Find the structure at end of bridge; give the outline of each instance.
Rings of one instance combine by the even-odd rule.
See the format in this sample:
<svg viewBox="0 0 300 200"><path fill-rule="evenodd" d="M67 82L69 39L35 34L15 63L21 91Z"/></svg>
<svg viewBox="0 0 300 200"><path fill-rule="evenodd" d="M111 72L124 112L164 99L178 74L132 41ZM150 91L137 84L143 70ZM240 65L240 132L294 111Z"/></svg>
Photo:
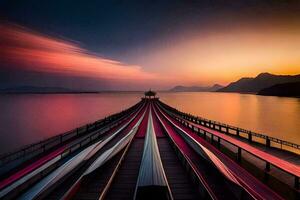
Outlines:
<svg viewBox="0 0 300 200"><path fill-rule="evenodd" d="M145 92L144 91L145 98L156 98L156 92L151 90L152 89L149 90Z"/></svg>

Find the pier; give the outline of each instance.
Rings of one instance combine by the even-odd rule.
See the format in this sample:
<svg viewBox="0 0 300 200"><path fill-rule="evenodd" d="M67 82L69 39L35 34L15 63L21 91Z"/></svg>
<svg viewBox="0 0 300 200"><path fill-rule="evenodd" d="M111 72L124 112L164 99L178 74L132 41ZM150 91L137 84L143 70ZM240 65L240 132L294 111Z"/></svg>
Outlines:
<svg viewBox="0 0 300 200"><path fill-rule="evenodd" d="M191 115L180 111L159 100L154 91L147 91L141 101L124 111L37 143L27 146L16 151L0 156L0 199L146 199L245 199L300 199L300 193L300 145L270 137L239 128Z"/></svg>

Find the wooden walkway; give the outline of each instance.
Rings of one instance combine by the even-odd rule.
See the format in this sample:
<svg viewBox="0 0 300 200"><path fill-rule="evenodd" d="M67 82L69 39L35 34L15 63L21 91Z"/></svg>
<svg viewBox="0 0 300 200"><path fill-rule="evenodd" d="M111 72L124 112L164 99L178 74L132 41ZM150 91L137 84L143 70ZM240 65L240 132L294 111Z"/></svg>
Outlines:
<svg viewBox="0 0 300 200"><path fill-rule="evenodd" d="M158 140L158 144L161 156L162 161L166 174L174 199L198 199L199 197L199 192L198 192L196 187L189 179L189 177L187 173L183 167L178 161L178 158L175 153L174 150L171 145L169 140L166 138L159 138Z"/></svg>

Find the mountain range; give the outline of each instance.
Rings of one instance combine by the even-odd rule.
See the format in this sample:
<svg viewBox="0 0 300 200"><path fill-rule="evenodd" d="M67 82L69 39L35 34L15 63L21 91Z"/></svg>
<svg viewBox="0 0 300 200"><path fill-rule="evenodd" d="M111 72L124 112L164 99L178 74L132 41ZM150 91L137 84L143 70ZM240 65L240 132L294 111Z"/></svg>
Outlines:
<svg viewBox="0 0 300 200"><path fill-rule="evenodd" d="M216 91L221 92L229 92L248 93L258 93L264 89L280 84L289 83L300 82L300 74L298 75L276 75L268 73L262 73L260 74L254 78L242 78L235 82L233 82L226 86ZM281 88L280 86L278 89Z"/></svg>
<svg viewBox="0 0 300 200"><path fill-rule="evenodd" d="M293 82L289 83L277 84L267 88L263 89L257 93L259 94L257 95L273 96L277 96L294 97L300 97L300 82Z"/></svg>
<svg viewBox="0 0 300 200"><path fill-rule="evenodd" d="M212 86L203 87L199 86L180 86L182 85L176 86L174 87L169 90L171 92L213 92L218 90L224 86L218 85L220 84L216 84Z"/></svg>

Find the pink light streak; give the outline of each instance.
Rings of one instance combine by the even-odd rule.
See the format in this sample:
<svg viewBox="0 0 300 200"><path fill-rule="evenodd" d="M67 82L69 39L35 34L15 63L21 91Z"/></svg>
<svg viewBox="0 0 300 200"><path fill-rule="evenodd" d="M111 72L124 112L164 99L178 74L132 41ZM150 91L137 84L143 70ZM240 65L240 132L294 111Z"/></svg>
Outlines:
<svg viewBox="0 0 300 200"><path fill-rule="evenodd" d="M34 32L23 27L9 24L0 24L1 33L0 34L0 61L11 64L19 68L33 71L48 72L71 75L75 75L109 79L132 80L130 79L139 80L150 80L157 77L153 74L144 72L140 66L128 65L114 60L106 59L96 55L94 55L88 51L82 48L76 43L59 39Z"/></svg>

